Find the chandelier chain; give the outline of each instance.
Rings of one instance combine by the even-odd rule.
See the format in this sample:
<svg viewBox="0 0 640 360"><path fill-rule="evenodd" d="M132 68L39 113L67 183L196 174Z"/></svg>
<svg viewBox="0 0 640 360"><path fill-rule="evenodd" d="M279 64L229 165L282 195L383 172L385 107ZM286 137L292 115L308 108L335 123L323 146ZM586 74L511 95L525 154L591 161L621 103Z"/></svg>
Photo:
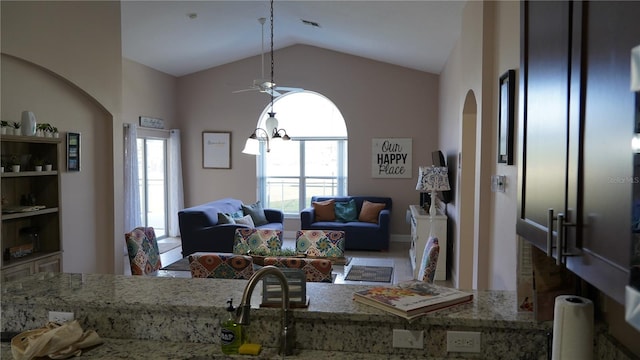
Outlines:
<svg viewBox="0 0 640 360"><path fill-rule="evenodd" d="M275 87L274 82L274 48L273 50L274 44L274 9L273 5L275 1L271 0L270 5L270 46L271 68L271 80L272 88L270 93L271 95L271 111L273 114L273 105L274 99L273 92Z"/></svg>

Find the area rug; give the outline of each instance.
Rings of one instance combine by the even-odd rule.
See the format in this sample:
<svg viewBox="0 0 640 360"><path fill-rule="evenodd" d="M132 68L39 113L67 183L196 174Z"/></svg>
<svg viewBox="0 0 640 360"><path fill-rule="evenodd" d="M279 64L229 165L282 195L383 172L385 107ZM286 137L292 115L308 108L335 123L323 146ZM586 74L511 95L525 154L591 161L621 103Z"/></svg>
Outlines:
<svg viewBox="0 0 640 360"><path fill-rule="evenodd" d="M384 282L391 282L391 278L393 271L393 267L367 266L363 266L353 265L350 270L345 279L345 280L356 281Z"/></svg>

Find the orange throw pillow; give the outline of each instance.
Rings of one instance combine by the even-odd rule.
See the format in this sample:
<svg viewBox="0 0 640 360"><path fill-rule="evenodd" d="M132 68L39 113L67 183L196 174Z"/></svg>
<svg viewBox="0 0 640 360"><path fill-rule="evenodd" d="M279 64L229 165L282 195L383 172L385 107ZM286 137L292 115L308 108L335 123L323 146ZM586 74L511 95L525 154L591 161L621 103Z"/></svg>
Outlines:
<svg viewBox="0 0 640 360"><path fill-rule="evenodd" d="M315 202L311 202L314 209L315 215L315 222L322 221L335 221L335 200L330 199L325 201Z"/></svg>
<svg viewBox="0 0 640 360"><path fill-rule="evenodd" d="M378 219L380 211L386 207L386 203L375 203L364 200L359 217L359 221L363 222L378 223Z"/></svg>

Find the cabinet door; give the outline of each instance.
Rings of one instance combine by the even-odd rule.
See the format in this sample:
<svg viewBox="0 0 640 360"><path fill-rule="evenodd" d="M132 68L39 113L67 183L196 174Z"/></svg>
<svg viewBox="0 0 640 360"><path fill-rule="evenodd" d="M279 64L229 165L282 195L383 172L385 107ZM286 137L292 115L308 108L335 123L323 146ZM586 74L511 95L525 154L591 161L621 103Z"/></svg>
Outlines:
<svg viewBox="0 0 640 360"><path fill-rule="evenodd" d="M53 255L48 257L37 260L34 262L35 272L61 272L61 259L60 255Z"/></svg>
<svg viewBox="0 0 640 360"><path fill-rule="evenodd" d="M2 270L2 279L4 282L9 281L16 280L30 275L34 273L34 267L32 262L28 262L23 264L8 268L9 269Z"/></svg>
<svg viewBox="0 0 640 360"><path fill-rule="evenodd" d="M584 34L583 49L584 84L583 107L583 188L582 235L576 245L581 249L581 256L567 258L567 266L581 277L620 302L624 304L624 287L628 279L628 271L630 260L633 165L631 139L634 132L634 94L630 90L630 49L640 43L640 20L640 2L585 2L583 12L583 30Z"/></svg>
<svg viewBox="0 0 640 360"><path fill-rule="evenodd" d="M516 232L546 252L548 224L547 218L548 209L552 208L556 212L567 212L568 138L569 130L570 39L571 33L569 25L570 11L570 2L527 1L522 3L521 26L521 53L520 108L522 112L520 119L520 143L522 157L519 162L519 213Z"/></svg>

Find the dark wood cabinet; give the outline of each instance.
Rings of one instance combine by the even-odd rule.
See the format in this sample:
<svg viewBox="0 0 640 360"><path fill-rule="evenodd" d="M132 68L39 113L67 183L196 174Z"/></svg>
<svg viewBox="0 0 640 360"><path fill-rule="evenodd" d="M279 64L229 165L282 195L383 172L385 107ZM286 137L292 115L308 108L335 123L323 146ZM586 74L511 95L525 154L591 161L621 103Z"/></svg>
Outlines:
<svg viewBox="0 0 640 360"><path fill-rule="evenodd" d="M630 49L640 43L640 2L541 2L523 2L522 10L520 102L520 141L521 151L520 168L518 233L557 260L559 247L561 255L558 262L618 302L624 303L624 288L628 280L631 237L631 200L633 177L633 162L630 142L634 131L634 95L630 90ZM554 219L549 219L549 209L553 209ZM558 213L563 219L558 222ZM549 238L553 247L548 247Z"/></svg>

